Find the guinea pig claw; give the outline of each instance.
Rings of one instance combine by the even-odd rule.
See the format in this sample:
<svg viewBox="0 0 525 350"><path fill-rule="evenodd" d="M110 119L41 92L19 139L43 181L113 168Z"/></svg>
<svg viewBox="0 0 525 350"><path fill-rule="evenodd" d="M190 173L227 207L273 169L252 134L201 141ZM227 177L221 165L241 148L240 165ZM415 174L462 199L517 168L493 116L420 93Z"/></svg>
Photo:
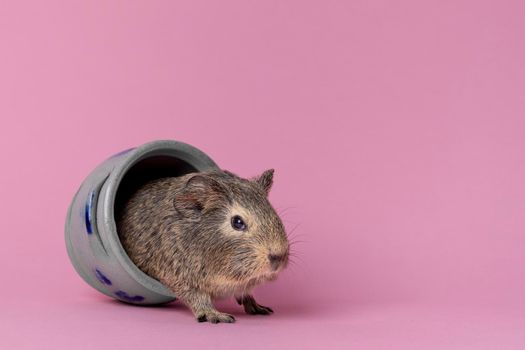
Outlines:
<svg viewBox="0 0 525 350"><path fill-rule="evenodd" d="M273 313L273 310L269 307L264 306L257 303L253 297L253 296L249 295L241 298L240 303L238 298L239 305L241 302L244 308L244 309L247 314L256 315L258 314L263 315L268 315Z"/></svg>
<svg viewBox="0 0 525 350"><path fill-rule="evenodd" d="M208 312L204 314L198 316L197 319L198 322L209 322L214 324L221 323L232 323L236 322L234 316L228 314L215 311L213 312Z"/></svg>
<svg viewBox="0 0 525 350"><path fill-rule="evenodd" d="M264 306L257 304L256 304L249 307L245 307L246 314L247 313L253 315L258 315L256 314L264 315L268 315L273 313L273 310L269 307Z"/></svg>

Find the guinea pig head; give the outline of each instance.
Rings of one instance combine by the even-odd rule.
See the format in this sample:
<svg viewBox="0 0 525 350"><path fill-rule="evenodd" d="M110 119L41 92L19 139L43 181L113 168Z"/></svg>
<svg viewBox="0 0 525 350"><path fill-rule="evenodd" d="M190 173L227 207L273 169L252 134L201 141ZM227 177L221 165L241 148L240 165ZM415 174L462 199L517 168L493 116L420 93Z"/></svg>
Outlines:
<svg viewBox="0 0 525 350"><path fill-rule="evenodd" d="M193 250L193 254L200 254L199 258L208 273L232 284L247 285L275 279L278 273L288 265L289 244L283 223L268 200L268 195L273 183L273 168L252 179L243 179L228 171L216 171L190 174L184 188L174 197L174 206L188 224L185 228L184 245Z"/></svg>

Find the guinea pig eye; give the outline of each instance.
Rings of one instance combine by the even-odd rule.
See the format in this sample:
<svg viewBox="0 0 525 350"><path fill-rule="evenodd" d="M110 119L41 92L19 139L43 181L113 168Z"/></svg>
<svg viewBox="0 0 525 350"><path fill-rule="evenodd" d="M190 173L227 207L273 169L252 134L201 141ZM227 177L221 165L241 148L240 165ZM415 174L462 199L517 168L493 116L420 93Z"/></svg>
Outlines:
<svg viewBox="0 0 525 350"><path fill-rule="evenodd" d="M239 215L236 215L231 218L231 224L234 229L240 231L245 231L247 228L247 226L243 220Z"/></svg>

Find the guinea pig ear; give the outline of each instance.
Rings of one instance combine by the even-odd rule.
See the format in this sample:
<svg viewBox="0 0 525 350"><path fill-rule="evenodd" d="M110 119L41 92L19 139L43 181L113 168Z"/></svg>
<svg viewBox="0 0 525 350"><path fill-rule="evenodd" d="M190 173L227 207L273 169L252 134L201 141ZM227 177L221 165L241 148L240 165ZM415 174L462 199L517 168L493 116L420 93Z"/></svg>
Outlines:
<svg viewBox="0 0 525 350"><path fill-rule="evenodd" d="M225 187L217 181L209 176L205 175L197 174L188 179L183 189L175 195L174 202L175 209L180 213L186 217L196 217L210 209L222 205L227 199L227 192Z"/></svg>
<svg viewBox="0 0 525 350"><path fill-rule="evenodd" d="M269 169L265 171L260 175L253 180L254 181L265 190L266 194L268 194L271 188L273 183L273 179L274 169Z"/></svg>

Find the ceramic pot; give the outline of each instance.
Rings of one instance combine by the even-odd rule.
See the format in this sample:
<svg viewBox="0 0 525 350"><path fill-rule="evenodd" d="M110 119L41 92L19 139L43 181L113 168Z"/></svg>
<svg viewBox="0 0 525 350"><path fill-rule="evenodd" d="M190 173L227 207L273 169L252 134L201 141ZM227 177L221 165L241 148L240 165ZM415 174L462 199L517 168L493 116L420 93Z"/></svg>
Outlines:
<svg viewBox="0 0 525 350"><path fill-rule="evenodd" d="M86 282L101 293L125 302L135 304L159 304L175 300L176 296L165 286L158 281L142 272L131 260L126 253L120 241L116 228L115 216L130 195L139 185L151 179L169 176L175 176L217 168L213 160L204 153L191 145L171 140L162 140L148 143L138 147L120 152L105 160L88 175L73 198L67 214L65 229L65 237L68 254L75 269Z"/></svg>

